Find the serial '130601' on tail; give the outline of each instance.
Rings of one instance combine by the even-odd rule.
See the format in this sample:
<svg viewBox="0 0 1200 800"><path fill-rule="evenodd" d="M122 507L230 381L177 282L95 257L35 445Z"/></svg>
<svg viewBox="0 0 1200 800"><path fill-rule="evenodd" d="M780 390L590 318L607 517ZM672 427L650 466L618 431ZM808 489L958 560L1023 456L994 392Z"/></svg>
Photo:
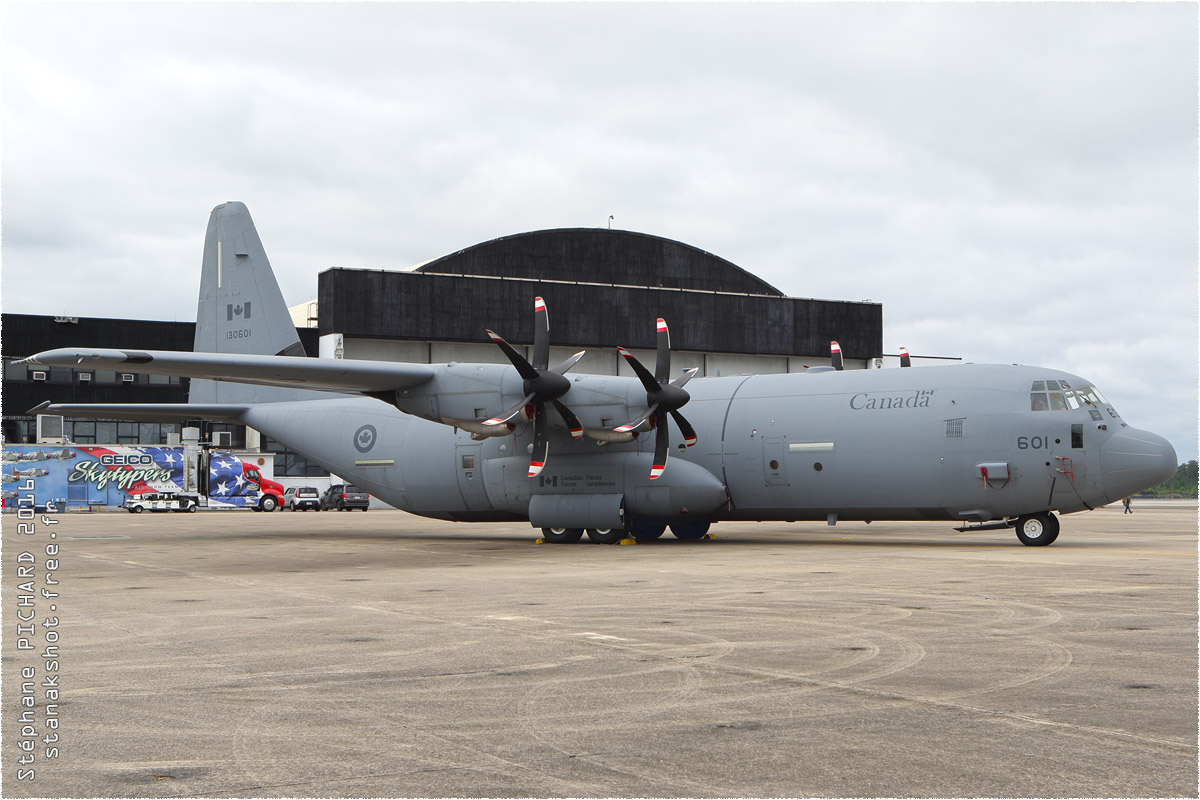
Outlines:
<svg viewBox="0 0 1200 800"><path fill-rule="evenodd" d="M570 374L582 353L550 366L551 327L545 302L534 297L535 333L531 362L495 332L486 331L511 363L419 364L305 357L257 232L243 203L225 203L212 211L205 243L195 353L66 347L36 354L26 362L193 378L189 404L43 405L36 412L111 419L177 420L201 417L248 424L403 510L435 518L476 522L528 520L550 541L643 539L656 538L668 527L680 538L700 538L714 521L736 520L947 520L967 530L1012 527L1027 545L1050 544L1058 534L1058 513L1089 510L1170 478L1175 469L1175 450L1160 436L1128 426L1091 381L1059 370L1013 365L964 365L882 370L813 369L806 373L694 378L694 369L671 379L668 324L658 319L658 347L653 371L622 349L636 377Z"/></svg>

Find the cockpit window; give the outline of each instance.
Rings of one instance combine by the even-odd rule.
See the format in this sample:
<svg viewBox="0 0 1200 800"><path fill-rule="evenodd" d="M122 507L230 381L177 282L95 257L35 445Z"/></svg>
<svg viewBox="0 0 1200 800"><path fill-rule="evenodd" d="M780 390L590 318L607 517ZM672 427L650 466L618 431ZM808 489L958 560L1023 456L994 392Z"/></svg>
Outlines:
<svg viewBox="0 0 1200 800"><path fill-rule="evenodd" d="M1072 411L1087 406L1092 413L1099 404L1108 404L1103 395L1094 386L1084 385L1073 389L1067 381L1059 380L1032 381L1030 397L1030 406L1032 411Z"/></svg>

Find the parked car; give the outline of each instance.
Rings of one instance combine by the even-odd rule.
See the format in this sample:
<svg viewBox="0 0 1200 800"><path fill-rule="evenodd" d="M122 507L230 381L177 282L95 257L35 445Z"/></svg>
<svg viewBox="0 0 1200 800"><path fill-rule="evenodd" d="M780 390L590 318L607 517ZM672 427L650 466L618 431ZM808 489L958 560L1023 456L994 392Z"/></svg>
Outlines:
<svg viewBox="0 0 1200 800"><path fill-rule="evenodd" d="M322 511L321 495L315 487L293 487L286 490L284 496L284 505L292 511L313 509Z"/></svg>
<svg viewBox="0 0 1200 800"><path fill-rule="evenodd" d="M335 509L340 511L358 509L365 511L369 508L370 497L368 493L353 485L341 484L334 484L321 495L321 507L326 510Z"/></svg>
<svg viewBox="0 0 1200 800"><path fill-rule="evenodd" d="M189 498L166 493L148 493L138 496L131 496L126 498L124 506L129 513L140 513L145 510L153 512L166 512L170 511L183 512L196 512L197 504Z"/></svg>

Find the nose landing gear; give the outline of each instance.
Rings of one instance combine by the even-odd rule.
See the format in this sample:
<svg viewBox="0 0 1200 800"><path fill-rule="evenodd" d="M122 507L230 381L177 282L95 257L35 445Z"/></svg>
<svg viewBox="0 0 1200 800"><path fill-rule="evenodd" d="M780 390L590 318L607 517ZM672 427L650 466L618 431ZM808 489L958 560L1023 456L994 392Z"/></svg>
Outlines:
<svg viewBox="0 0 1200 800"><path fill-rule="evenodd" d="M1045 546L1054 542L1059 534L1059 522L1056 516L1049 512L1024 515L1016 521L1016 534L1021 543L1027 546Z"/></svg>

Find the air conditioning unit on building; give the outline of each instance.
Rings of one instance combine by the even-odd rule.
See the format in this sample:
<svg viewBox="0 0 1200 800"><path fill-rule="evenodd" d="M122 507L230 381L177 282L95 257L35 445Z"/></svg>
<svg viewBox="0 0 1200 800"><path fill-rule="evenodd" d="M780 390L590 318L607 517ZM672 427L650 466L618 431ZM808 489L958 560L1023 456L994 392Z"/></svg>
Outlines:
<svg viewBox="0 0 1200 800"><path fill-rule="evenodd" d="M167 433L167 445L172 446L176 446L181 445L181 433Z"/></svg>
<svg viewBox="0 0 1200 800"><path fill-rule="evenodd" d="M39 414L36 418L37 443L60 444L65 443L64 430L64 417L57 415L47 415Z"/></svg>
<svg viewBox="0 0 1200 800"><path fill-rule="evenodd" d="M227 431L219 431L213 433L213 444L218 447L230 447L232 443L232 433Z"/></svg>
<svg viewBox="0 0 1200 800"><path fill-rule="evenodd" d="M121 373L121 379L122 383L130 383L134 382L135 378L134 374L125 373Z"/></svg>
<svg viewBox="0 0 1200 800"><path fill-rule="evenodd" d="M30 374L31 379L35 381L47 381L47 371L32 371Z"/></svg>
<svg viewBox="0 0 1200 800"><path fill-rule="evenodd" d="M92 373L80 373L78 377L81 383L86 383L92 380Z"/></svg>

